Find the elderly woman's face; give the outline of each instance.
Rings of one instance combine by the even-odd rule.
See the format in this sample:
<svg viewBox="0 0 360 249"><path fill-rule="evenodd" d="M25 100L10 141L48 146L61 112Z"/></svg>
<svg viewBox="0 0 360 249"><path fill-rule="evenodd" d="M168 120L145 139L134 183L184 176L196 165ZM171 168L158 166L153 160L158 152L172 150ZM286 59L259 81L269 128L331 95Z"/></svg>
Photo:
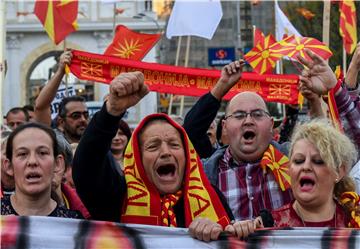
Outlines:
<svg viewBox="0 0 360 249"><path fill-rule="evenodd" d="M186 160L184 146L180 134L175 127L166 122L157 122L157 121L146 126L140 137L141 157L144 168L148 178L156 187L160 194L176 193L181 187L184 175Z"/></svg>
<svg viewBox="0 0 360 249"><path fill-rule="evenodd" d="M291 179L291 185L294 197L300 204L309 206L318 207L325 204L327 202L332 201L334 187L337 176L336 172L325 163L321 157L319 151L313 143L305 139L300 139L293 145L293 152L290 161L290 166L289 171Z"/></svg>
<svg viewBox="0 0 360 249"><path fill-rule="evenodd" d="M53 146L51 138L46 132L36 128L29 128L22 131L16 135L13 141L13 152L12 161L10 167L15 180L15 187L16 191L20 191L24 194L31 195L37 195L46 192L51 188L51 182L54 176L54 170L56 165L53 150Z"/></svg>

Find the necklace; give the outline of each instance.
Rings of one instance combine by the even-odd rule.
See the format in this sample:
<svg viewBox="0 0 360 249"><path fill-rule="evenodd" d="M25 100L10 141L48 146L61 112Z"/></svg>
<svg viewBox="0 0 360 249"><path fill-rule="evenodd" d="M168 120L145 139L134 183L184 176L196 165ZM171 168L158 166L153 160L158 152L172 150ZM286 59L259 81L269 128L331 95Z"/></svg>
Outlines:
<svg viewBox="0 0 360 249"><path fill-rule="evenodd" d="M302 222L303 226L303 227L307 227L303 218L302 214L298 208L297 202L295 202L293 206L295 207L295 210L296 212L300 218ZM336 228L337 215L336 212L336 204L335 206L335 211L333 216L334 220L334 226L332 227Z"/></svg>

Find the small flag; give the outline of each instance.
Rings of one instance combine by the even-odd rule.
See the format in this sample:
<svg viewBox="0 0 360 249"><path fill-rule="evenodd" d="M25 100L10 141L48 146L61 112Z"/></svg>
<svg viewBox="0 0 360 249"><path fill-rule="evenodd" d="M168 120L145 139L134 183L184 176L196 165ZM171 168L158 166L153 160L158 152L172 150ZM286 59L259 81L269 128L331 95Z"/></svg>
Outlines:
<svg viewBox="0 0 360 249"><path fill-rule="evenodd" d="M134 60L142 60L143 58L148 52L157 42L160 38L162 34L144 34L133 31L122 25L118 25L116 28L116 33L112 43L109 45L104 54L117 57Z"/></svg>
<svg viewBox="0 0 360 249"><path fill-rule="evenodd" d="M272 145L270 144L267 150L266 150L260 163L260 165L265 173L267 168L271 170L278 184L282 191L286 191L285 190L290 188L291 184L291 179L289 175L289 159L278 150Z"/></svg>
<svg viewBox="0 0 360 249"><path fill-rule="evenodd" d="M220 0L216 0L188 1L182 1L176 0L168 22L166 33L167 38L170 39L174 36L197 36L205 38L211 40L223 15Z"/></svg>
<svg viewBox="0 0 360 249"><path fill-rule="evenodd" d="M275 52L294 59L297 59L297 55L299 54L308 60L312 60L304 51L305 47L306 48L319 55L325 60L332 56L332 53L328 47L323 43L314 38L308 37L299 37L292 35L284 39L271 46L271 49Z"/></svg>
<svg viewBox="0 0 360 249"><path fill-rule="evenodd" d="M73 32L77 30L78 0L46 0L48 1L40 0L36 0L34 9L34 13L38 18L43 25L49 37L56 45L66 38L66 36Z"/></svg>
<svg viewBox="0 0 360 249"><path fill-rule="evenodd" d="M280 59L284 55L280 54L274 53L270 46L276 43L275 38L271 34L264 38L264 34L260 31L257 35L255 31L255 36L257 36L257 42L256 46L247 53L244 58L251 66L254 70L256 72L260 74L269 73L275 67L276 61Z"/></svg>

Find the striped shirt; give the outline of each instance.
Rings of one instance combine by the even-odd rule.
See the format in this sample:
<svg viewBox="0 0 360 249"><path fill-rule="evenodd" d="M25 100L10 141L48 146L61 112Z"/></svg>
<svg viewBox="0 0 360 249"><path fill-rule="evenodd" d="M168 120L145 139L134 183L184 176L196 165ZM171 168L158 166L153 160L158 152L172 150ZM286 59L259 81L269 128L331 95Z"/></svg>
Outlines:
<svg viewBox="0 0 360 249"><path fill-rule="evenodd" d="M218 187L224 195L231 209L236 220L252 219L260 215L260 211L265 208L271 211L291 202L292 198L291 190L282 191L279 187L271 171L267 171L265 174L260 166L260 161L253 163L239 163L234 160L228 147L219 162L219 168Z"/></svg>
<svg viewBox="0 0 360 249"><path fill-rule="evenodd" d="M344 130L347 136L353 140L359 151L360 149L360 99L359 95L350 95L347 89L341 88L340 94L335 95L335 99L337 106L338 110Z"/></svg>

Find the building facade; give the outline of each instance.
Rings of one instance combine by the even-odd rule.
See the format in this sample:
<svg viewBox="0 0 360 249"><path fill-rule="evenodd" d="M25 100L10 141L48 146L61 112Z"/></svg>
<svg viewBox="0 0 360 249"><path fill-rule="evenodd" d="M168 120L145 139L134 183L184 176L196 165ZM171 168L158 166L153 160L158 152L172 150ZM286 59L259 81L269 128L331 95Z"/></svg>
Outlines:
<svg viewBox="0 0 360 249"><path fill-rule="evenodd" d="M133 30L140 32L153 33L163 29L164 22L156 20L156 16L149 1L123 1L115 3L109 3L98 1L79 1L78 23L79 29L67 37L65 41L56 46L49 38L40 22L33 13L34 1L6 1L6 44L5 57L7 64L7 72L3 86L2 107L3 115L12 107L33 103L41 87L48 79L56 64L55 57L62 53L65 47L89 52L102 54L113 39L113 30L116 25L121 24ZM74 87L77 93L86 97L88 101L101 101L103 97L108 91L108 85L81 81L73 77L69 77L69 85ZM135 123L142 117L157 110L156 94L152 93L147 96L144 101L131 111L130 121ZM157 48L155 47L145 56L144 61L157 62ZM137 13L144 13L148 18L136 19Z"/></svg>

